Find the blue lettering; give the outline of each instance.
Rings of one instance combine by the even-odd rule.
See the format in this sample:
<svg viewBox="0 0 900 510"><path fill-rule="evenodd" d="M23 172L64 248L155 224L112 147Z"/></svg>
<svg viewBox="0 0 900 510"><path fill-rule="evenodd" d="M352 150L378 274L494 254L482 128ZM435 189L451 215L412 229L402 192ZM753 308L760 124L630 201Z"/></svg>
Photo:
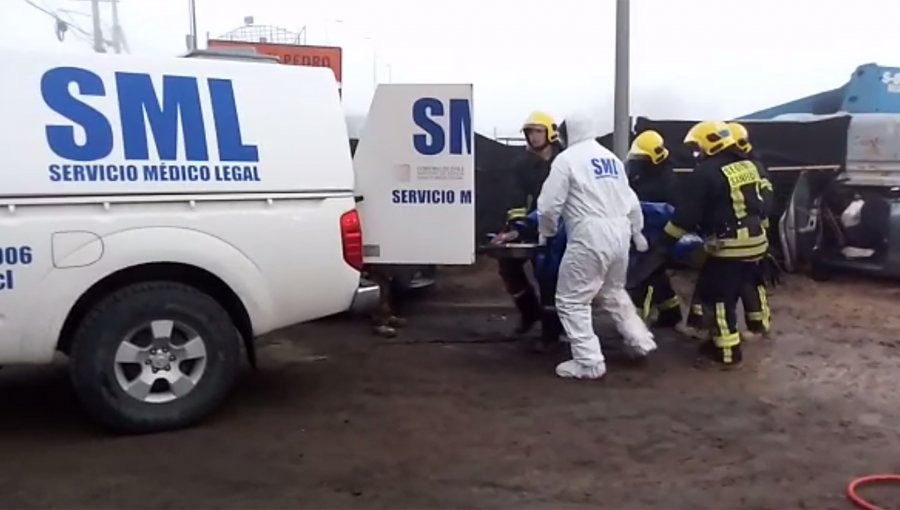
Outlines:
<svg viewBox="0 0 900 510"><path fill-rule="evenodd" d="M159 159L169 161L178 160L178 126L180 118L185 147L185 158L190 161L204 161L209 159L205 127L196 78L179 76L163 76L161 103L149 74L118 72L116 76L119 109L124 147L124 155L127 160L149 160L149 147L146 126L149 122Z"/></svg>
<svg viewBox="0 0 900 510"><path fill-rule="evenodd" d="M27 246L12 246L0 248L0 265L12 266L15 265L30 265L33 261L33 252L31 247L26 245Z"/></svg>
<svg viewBox="0 0 900 510"><path fill-rule="evenodd" d="M472 138L473 134L470 102L466 99L450 99L450 154L463 155L463 141L465 141L466 150L465 154L472 154Z"/></svg>
<svg viewBox="0 0 900 510"><path fill-rule="evenodd" d="M27 246L17 246L0 247L0 266L29 266L34 260L32 248ZM15 290L15 272L11 267L4 269L0 269L0 291L5 290Z"/></svg>
<svg viewBox="0 0 900 510"><path fill-rule="evenodd" d="M443 105L440 100L433 98L423 98L416 101L413 105L413 110L412 114L414 123L423 130L427 134L415 134L413 137L414 146L417 152L423 155L436 155L443 151L445 144L445 135L444 131L440 125L430 118L433 116L443 116L444 112ZM430 143L428 138L430 136Z"/></svg>
<svg viewBox="0 0 900 510"><path fill-rule="evenodd" d="M413 134L413 144L417 152L422 155L431 156L439 154L446 148L446 133L443 127L432 118L437 117L443 117L445 113L444 105L438 98L421 98L414 103L412 113L413 121L424 133ZM450 99L449 104L449 130L450 136L449 153L455 155L471 154L473 137L471 107L468 99Z"/></svg>
<svg viewBox="0 0 900 510"><path fill-rule="evenodd" d="M138 181L139 175L137 166L133 165L106 165L100 164L86 165L53 164L49 166L50 180L53 182L117 182L124 181L133 182Z"/></svg>
<svg viewBox="0 0 900 510"><path fill-rule="evenodd" d="M144 175L151 180L203 181L212 179L211 166L195 166L179 167L164 175L162 168L165 163L183 159L190 162L210 161L206 124L203 113L198 77L163 75L155 87L153 77L146 73L117 72L115 78L124 159L146 161L157 158L160 164L144 166ZM41 95L49 108L67 120L67 124L47 124L45 131L48 145L58 157L71 162L90 162L107 158L112 154L115 144L112 125L104 114L83 100L88 96L104 97L107 93L103 78L89 70L71 67L59 67L48 70L41 78ZM243 142L232 80L210 78L206 80L209 90L219 162L259 163L259 146ZM47 166L50 182L115 182L140 180L140 166L124 165L69 165L58 163ZM259 181L258 166L236 166L224 179L231 181ZM181 139L184 145L184 154L179 154ZM151 135L156 153L152 158Z"/></svg>
<svg viewBox="0 0 900 510"><path fill-rule="evenodd" d="M456 203L456 192L453 190L443 190L437 189L423 190L401 189L396 189L391 192L393 204L424 204L428 205L445 204L452 204Z"/></svg>
<svg viewBox="0 0 900 510"><path fill-rule="evenodd" d="M10 269L0 273L0 291L5 290L14 290L15 286L14 277L14 272Z"/></svg>
<svg viewBox="0 0 900 510"><path fill-rule="evenodd" d="M469 204L473 203L473 192L470 190L462 190L460 193L460 203L467 204Z"/></svg>
<svg viewBox="0 0 900 510"><path fill-rule="evenodd" d="M215 167L215 178L217 181L232 182L257 182L261 181L257 166L231 166L224 165Z"/></svg>
<svg viewBox="0 0 900 510"><path fill-rule="evenodd" d="M143 165L143 178L146 181L159 182L189 182L210 181L212 177L210 167L206 165L169 165L162 163L158 165Z"/></svg>
<svg viewBox="0 0 900 510"><path fill-rule="evenodd" d="M160 169L159 165L143 165L143 179L146 181L158 181L160 176Z"/></svg>
<svg viewBox="0 0 900 510"><path fill-rule="evenodd" d="M81 127L84 132L85 141L80 145L75 139L75 128L70 125L47 125L45 131L48 144L53 152L61 158L73 161L94 161L108 156L113 150L113 136L112 127L102 113L73 96L69 86L75 84L81 96L105 96L105 88L102 79L97 75L84 69L68 67L59 67L47 71L41 78L41 92L44 101L50 109Z"/></svg>
<svg viewBox="0 0 900 510"><path fill-rule="evenodd" d="M616 162L610 159L603 159L602 162L604 171L606 174L619 176L618 167Z"/></svg>
<svg viewBox="0 0 900 510"><path fill-rule="evenodd" d="M259 162L258 146L243 143L232 82L224 79L209 79L208 83L217 135L219 157L220 161L239 162Z"/></svg>
<svg viewBox="0 0 900 510"><path fill-rule="evenodd" d="M614 178L619 176L619 171L617 163L615 160L607 158L592 158L591 163L596 178Z"/></svg>

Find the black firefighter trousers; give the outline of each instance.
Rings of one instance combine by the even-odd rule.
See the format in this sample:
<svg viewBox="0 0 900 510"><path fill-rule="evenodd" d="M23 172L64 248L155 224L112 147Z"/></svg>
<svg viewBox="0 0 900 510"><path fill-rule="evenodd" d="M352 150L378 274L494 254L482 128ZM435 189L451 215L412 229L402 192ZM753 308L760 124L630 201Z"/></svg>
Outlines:
<svg viewBox="0 0 900 510"><path fill-rule="evenodd" d="M753 267L748 269L743 277L739 294L739 299L743 307L745 323L750 332L761 334L769 333L771 326L771 313L768 302L766 286L758 262L745 262ZM691 304L686 325L699 329L704 327L706 323L703 319L704 312L699 295L699 280L691 302Z"/></svg>
<svg viewBox="0 0 900 510"><path fill-rule="evenodd" d="M703 328L711 332L712 341L709 345L709 352L715 360L726 365L740 362L742 357L740 346L741 339L737 324L737 305L742 296L742 292L750 283L755 281L758 274L758 262L717 257L709 257L700 272L696 288L696 296L702 309Z"/></svg>
<svg viewBox="0 0 900 510"><path fill-rule="evenodd" d="M525 266L530 261L522 259L498 259L499 273L508 293L512 297L520 315L521 327L527 327L540 320L542 329L541 339L549 342L558 340L563 331L555 306L556 278L552 281L542 282L538 286L539 291L536 295L533 286L527 275Z"/></svg>
<svg viewBox="0 0 900 510"><path fill-rule="evenodd" d="M648 321L654 309L658 312L656 323L656 327L673 327L680 323L682 318L679 298L672 286L666 267L660 267L644 282L637 287L629 290L629 294L642 319Z"/></svg>

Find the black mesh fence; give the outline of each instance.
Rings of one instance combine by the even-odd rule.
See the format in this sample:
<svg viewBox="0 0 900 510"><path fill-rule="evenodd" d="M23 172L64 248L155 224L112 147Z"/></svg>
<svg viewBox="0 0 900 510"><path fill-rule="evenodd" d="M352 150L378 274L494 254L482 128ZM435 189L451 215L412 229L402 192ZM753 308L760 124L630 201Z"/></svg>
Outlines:
<svg viewBox="0 0 900 510"><path fill-rule="evenodd" d="M810 121L762 121L744 122L754 146L760 153L771 174L776 194L776 216L780 216L789 200L798 176L804 170L824 170L837 171L843 168L846 159L847 135L850 120L847 116ZM510 185L514 166L525 149L521 146L509 145L475 134L475 167L476 229L477 240L480 244L487 233L494 232L502 226L505 219L504 198ZM656 120L640 117L635 122L635 134L651 128L659 132L668 143L675 168L688 172L693 166L693 158L688 149L681 143L689 128L697 121L677 120ZM605 147L612 149L612 133L597 139ZM355 151L357 140L350 140L351 150Z"/></svg>
<svg viewBox="0 0 900 510"><path fill-rule="evenodd" d="M844 167L847 153L847 139L850 120L849 115L812 121L754 121L742 122L748 131L751 142L771 174L776 197L776 215L780 216L789 201L800 172L807 170L838 171ZM675 120L656 120L640 117L635 121L635 134L651 129L658 131L666 141L676 168L680 170L687 170L693 167L693 156L682 142L688 131L697 121Z"/></svg>

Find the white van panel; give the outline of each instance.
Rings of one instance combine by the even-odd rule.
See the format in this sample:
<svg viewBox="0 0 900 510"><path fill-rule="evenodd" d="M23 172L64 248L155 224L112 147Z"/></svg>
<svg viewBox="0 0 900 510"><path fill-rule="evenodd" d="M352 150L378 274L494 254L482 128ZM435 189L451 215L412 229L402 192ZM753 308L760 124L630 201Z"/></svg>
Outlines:
<svg viewBox="0 0 900 510"><path fill-rule="evenodd" d="M364 199L358 205L364 234L365 262L372 264L413 264L469 265L475 261L475 165L473 119L473 86L469 84L389 84L378 86L354 157L357 191Z"/></svg>
<svg viewBox="0 0 900 510"><path fill-rule="evenodd" d="M112 199L107 203L20 205L0 208L0 228L4 233L0 249L0 363L41 363L51 360L64 320L79 297L95 283L121 269L148 263L173 262L197 266L218 276L240 297L252 320L255 335L348 309L359 283L359 274L343 260L339 217L355 206L351 194L340 197L326 198L291 196L271 199L235 196L219 199L209 196L193 200L170 196L139 202Z"/></svg>
<svg viewBox="0 0 900 510"><path fill-rule="evenodd" d="M0 67L6 70L0 83L0 138L3 142L5 162L0 173L0 196L72 196L125 194L239 192L352 191L353 175L346 128L337 86L329 69L201 59L116 57L105 55L80 55L4 52L0 53Z"/></svg>

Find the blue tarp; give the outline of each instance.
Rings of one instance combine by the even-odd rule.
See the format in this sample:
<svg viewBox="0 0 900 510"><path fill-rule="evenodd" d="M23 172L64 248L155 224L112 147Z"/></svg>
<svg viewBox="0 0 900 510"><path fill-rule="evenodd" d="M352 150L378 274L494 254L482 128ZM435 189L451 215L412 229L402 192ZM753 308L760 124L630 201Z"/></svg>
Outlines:
<svg viewBox="0 0 900 510"><path fill-rule="evenodd" d="M538 249L534 259L535 277L540 285L544 285L547 282L555 282L557 277L560 264L566 247L567 239L564 222L560 218L556 235L547 241L547 246ZM522 231L529 231L533 232L537 230L538 216L535 210L524 219L518 221L516 226Z"/></svg>
<svg viewBox="0 0 900 510"><path fill-rule="evenodd" d="M674 214L674 207L666 203L642 202L641 206L645 223L643 233L651 246L662 236L665 225L670 221ZM688 234L680 239L674 247L671 255L673 260L677 264L688 264L691 255L698 249L702 249L703 242L701 238L694 234ZM633 265L640 256L639 252L633 254L629 265Z"/></svg>
<svg viewBox="0 0 900 510"><path fill-rule="evenodd" d="M537 251L534 261L535 267L535 276L540 285L555 284L557 277L562 257L565 251L567 239L564 224L561 219L556 236L548 241L548 245L544 248ZM643 233L651 246L658 241L662 234L665 226L672 217L674 212L674 207L665 203L642 202L641 206L644 217L644 226ZM690 265L691 256L698 250L702 250L703 241L698 235L690 234L681 238L672 249L671 257L675 265ZM537 227L537 214L535 210L527 218L519 221L516 226L522 231L534 231ZM629 266L633 266L639 261L642 254L632 250Z"/></svg>

